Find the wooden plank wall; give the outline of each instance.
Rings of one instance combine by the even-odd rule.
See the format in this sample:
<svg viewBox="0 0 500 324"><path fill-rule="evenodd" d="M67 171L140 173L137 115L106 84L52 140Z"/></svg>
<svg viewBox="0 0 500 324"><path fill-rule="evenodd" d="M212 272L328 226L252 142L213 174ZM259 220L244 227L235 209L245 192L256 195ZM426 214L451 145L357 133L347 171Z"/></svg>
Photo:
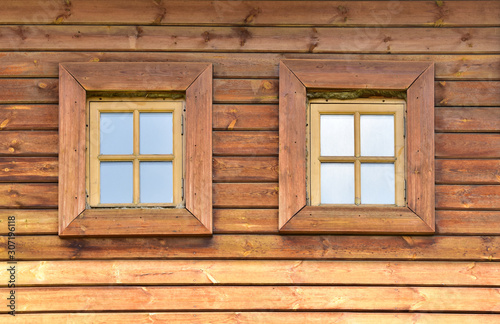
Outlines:
<svg viewBox="0 0 500 324"><path fill-rule="evenodd" d="M410 322L469 323L500 322L500 1L236 1L42 0L0 1L0 209L0 297L4 302L9 295L7 264L7 217L16 215L17 323L48 322L52 323L171 322L202 323L227 321L245 323L364 322L405 323ZM284 58L429 61L435 63L436 201L437 234L430 236L278 235L278 62ZM112 238L60 239L57 235L58 119L58 62L109 62L113 61L196 61L214 63L213 152L214 236L210 238ZM2 323L14 322L3 302L0 308Z"/></svg>

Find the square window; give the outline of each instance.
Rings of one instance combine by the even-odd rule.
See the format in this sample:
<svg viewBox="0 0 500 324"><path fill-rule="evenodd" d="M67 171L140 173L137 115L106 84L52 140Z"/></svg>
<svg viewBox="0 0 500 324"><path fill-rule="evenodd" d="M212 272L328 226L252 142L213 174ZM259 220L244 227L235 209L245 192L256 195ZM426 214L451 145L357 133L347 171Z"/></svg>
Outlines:
<svg viewBox="0 0 500 324"><path fill-rule="evenodd" d="M364 61L307 60L292 59L280 61L279 110L279 228L281 233L325 233L432 234L435 228L434 161L434 65L426 62ZM317 98L336 98L342 98L404 98L406 103L406 122L399 110L383 108L379 110L360 106L348 109L322 108L314 112Z"/></svg>

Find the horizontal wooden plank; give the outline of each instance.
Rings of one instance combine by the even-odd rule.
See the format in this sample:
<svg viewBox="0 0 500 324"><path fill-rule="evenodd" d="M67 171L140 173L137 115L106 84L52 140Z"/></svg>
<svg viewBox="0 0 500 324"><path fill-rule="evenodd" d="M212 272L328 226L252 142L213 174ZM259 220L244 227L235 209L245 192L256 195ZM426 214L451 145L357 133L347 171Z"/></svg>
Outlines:
<svg viewBox="0 0 500 324"><path fill-rule="evenodd" d="M56 155L58 151L58 136L57 132L51 131L7 131L5 132L0 132L0 156L45 156Z"/></svg>
<svg viewBox="0 0 500 324"><path fill-rule="evenodd" d="M496 107L497 108L441 108L435 109L435 130L442 132L499 132L500 118L500 108Z"/></svg>
<svg viewBox="0 0 500 324"><path fill-rule="evenodd" d="M0 157L0 182L58 182L58 162L57 158L22 158Z"/></svg>
<svg viewBox="0 0 500 324"><path fill-rule="evenodd" d="M436 209L500 209L500 185L472 185L468 186L462 185L440 185L436 187Z"/></svg>
<svg viewBox="0 0 500 324"><path fill-rule="evenodd" d="M200 62L212 62L214 70L214 77L219 78L278 78L279 60L284 59L304 59L359 60L372 60L417 61L433 62L435 66L435 77L439 80L500 80L500 58L496 55L437 55L359 54L330 54L308 53L217 53L157 52L15 52L0 52L0 77L58 77L58 66L60 62Z"/></svg>
<svg viewBox="0 0 500 324"><path fill-rule="evenodd" d="M231 132L217 131L213 131L213 155L244 155L248 156L271 155L278 155L278 132L274 131L264 131L260 132L250 131L235 131Z"/></svg>
<svg viewBox="0 0 500 324"><path fill-rule="evenodd" d="M248 234L254 233L269 234L274 234L278 233L278 209L213 209L214 225L214 234L233 234L237 233ZM500 211L492 211L438 210L436 213L436 232L440 234L464 235L499 235ZM9 216L15 216L16 220L16 235L51 234L57 234L58 224L58 217L57 210L4 209L0 211L0 223L7 224ZM0 228L0 235L6 235L9 229L5 226Z"/></svg>
<svg viewBox="0 0 500 324"><path fill-rule="evenodd" d="M67 311L78 311L83 309L87 311L123 311L138 310L155 311L159 310L172 311L178 310L193 311L216 310L286 310L290 311L311 310L334 310L375 311L379 310L402 311L500 312L500 302L498 298L499 288L403 287L326 287L294 286L290 287L274 286L251 287L245 286L236 287L226 286L202 287L167 287L151 286L149 287L82 287L40 288L16 288L16 312ZM0 296L5 300L9 295L9 288L0 288Z"/></svg>
<svg viewBox="0 0 500 324"><path fill-rule="evenodd" d="M16 236L16 257L17 261L30 260L39 261L77 259L83 260L88 259L98 260L104 259L256 259L321 260L336 260L340 259L365 260L413 260L496 261L500 260L500 236L363 236L341 235L216 235L209 237L98 238L62 239L55 235ZM0 259L7 261L7 237L3 236L0 239Z"/></svg>
<svg viewBox="0 0 500 324"><path fill-rule="evenodd" d="M47 4L42 1L31 0L18 5L7 3L3 9L4 14L0 19L0 24L95 24L118 25L233 25L240 26L251 25L255 26L266 25L315 25L338 26L429 26L441 27L446 26L498 26L498 14L500 7L495 1L477 1L473 3L454 1L439 3L432 1L422 1L415 3L404 1L395 4L389 1L359 1L353 2L331 1L327 7L322 1L310 1L306 2L294 1L288 4L281 1L239 1L235 3L227 1L210 2L204 1L192 1L188 4L182 1L176 1L145 3L136 0L118 1L73 1L69 3L61 2ZM284 11L288 14L275 14Z"/></svg>
<svg viewBox="0 0 500 324"><path fill-rule="evenodd" d="M213 105L213 128L216 130L271 130L278 131L278 105Z"/></svg>
<svg viewBox="0 0 500 324"><path fill-rule="evenodd" d="M464 134L442 133L435 134L435 153L436 157L445 158L500 158L500 134Z"/></svg>
<svg viewBox="0 0 500 324"><path fill-rule="evenodd" d="M0 130L56 130L58 127L58 105L0 105Z"/></svg>
<svg viewBox="0 0 500 324"><path fill-rule="evenodd" d="M15 223L15 235L32 234L58 234L58 210L24 209L0 209L0 224L8 224L9 221L9 217L14 217ZM9 230L7 225L0 229L0 235L8 235Z"/></svg>
<svg viewBox="0 0 500 324"><path fill-rule="evenodd" d="M500 81L482 82L470 82L466 81L458 82L452 82L440 81L435 84L435 106L500 106Z"/></svg>
<svg viewBox="0 0 500 324"><path fill-rule="evenodd" d="M500 211L465 211L443 210L438 210L436 213L436 232L443 234L458 234L481 235L500 235Z"/></svg>
<svg viewBox="0 0 500 324"><path fill-rule="evenodd" d="M447 89L439 85L444 81L436 82L435 106L500 106L500 81L446 81ZM278 103L278 80L268 79L215 79L213 83L214 90L212 99L217 103L261 103L274 104ZM56 79L0 79L0 86L3 90L0 94L0 103L58 103L58 83Z"/></svg>
<svg viewBox="0 0 500 324"><path fill-rule="evenodd" d="M443 184L500 184L500 160L469 160L465 159L457 160L447 160L439 159L435 161L435 175L436 183Z"/></svg>
<svg viewBox="0 0 500 324"><path fill-rule="evenodd" d="M2 25L0 29L0 48L5 50L86 51L181 51L240 52L278 52L357 53L363 52L376 53L488 53L498 53L500 49L500 29L495 27L481 28L421 28L413 29L409 38L407 28L377 28L370 32L362 28L328 27L275 27L269 28L249 27L165 26L107 26L15 25Z"/></svg>
<svg viewBox="0 0 500 324"><path fill-rule="evenodd" d="M372 313L366 312L362 313L330 312L294 312L186 312L182 313L176 312L163 312L146 313L142 312L124 313L60 313L18 314L14 317L6 314L0 315L2 323L9 324L13 323L22 324L41 323L45 322L53 324L79 323L90 324L122 323L127 322L139 323L159 322L203 324L208 323L231 323L235 322L244 324L255 323L281 324L285 322L291 324L316 323L374 323L399 324L416 323L431 323L452 324L461 323L465 324L488 323L494 323L500 320L500 314L450 314L428 313Z"/></svg>
<svg viewBox="0 0 500 324"><path fill-rule="evenodd" d="M277 157L213 157L213 180L217 182L278 182L278 174L279 170Z"/></svg>
<svg viewBox="0 0 500 324"><path fill-rule="evenodd" d="M83 261L75 260L71 261L19 261L16 266L16 287L39 286L71 286L82 285L86 286L107 285L342 285L451 286L500 286L500 263L492 262L449 262L407 261L396 262L386 261L289 261L259 260L121 260ZM4 261L0 271L0 285L5 288L9 281L8 264Z"/></svg>
<svg viewBox="0 0 500 324"><path fill-rule="evenodd" d="M277 183L215 183L213 186L213 207L236 208L257 208L278 207L278 193L279 189Z"/></svg>
<svg viewBox="0 0 500 324"><path fill-rule="evenodd" d="M58 196L57 185L52 183L48 184L36 183L0 183L0 208L52 208L57 207Z"/></svg>

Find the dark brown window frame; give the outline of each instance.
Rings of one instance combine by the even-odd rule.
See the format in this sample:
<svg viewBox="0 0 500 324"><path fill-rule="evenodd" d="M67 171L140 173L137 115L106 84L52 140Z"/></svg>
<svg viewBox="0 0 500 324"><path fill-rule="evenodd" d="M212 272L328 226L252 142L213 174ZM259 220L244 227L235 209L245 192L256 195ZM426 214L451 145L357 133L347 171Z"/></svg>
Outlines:
<svg viewBox="0 0 500 324"><path fill-rule="evenodd" d="M395 234L432 234L435 230L434 124L434 64L426 62L358 61L310 60L282 60L280 64L279 121L279 227L280 233ZM407 207L376 207L360 206L346 207L324 206L308 206L306 202L306 129L307 90L356 90L358 89L393 90L406 91L407 99L407 133L405 146L407 151L406 175L407 187L406 197Z"/></svg>
<svg viewBox="0 0 500 324"><path fill-rule="evenodd" d="M59 69L59 236L147 236L170 235L212 235L212 63L126 63L61 63ZM87 92L102 92L105 91L122 92L165 91L185 92L186 101L185 124L185 182L184 186L185 208L144 208L124 209L86 208L86 104Z"/></svg>

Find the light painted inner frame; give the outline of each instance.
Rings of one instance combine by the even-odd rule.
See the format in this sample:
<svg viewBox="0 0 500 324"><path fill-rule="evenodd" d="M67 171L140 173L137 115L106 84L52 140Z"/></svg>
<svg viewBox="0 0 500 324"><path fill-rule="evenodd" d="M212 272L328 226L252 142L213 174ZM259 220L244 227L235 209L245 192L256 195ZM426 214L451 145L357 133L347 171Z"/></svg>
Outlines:
<svg viewBox="0 0 500 324"><path fill-rule="evenodd" d="M405 144L404 129L406 105L405 101L401 99L359 99L353 100L315 99L310 102L307 116L310 127L307 131L309 144L307 165L309 169L308 176L308 197L311 206L328 205L333 204L321 204L321 162L354 163L355 173L355 204L347 206L361 205L361 163L394 163L395 169L395 205L401 207L406 206L405 197ZM366 157L361 157L360 140L360 115L394 115L395 124L394 133L394 148L395 156L389 157L385 156L377 157L372 156ZM325 114L354 115L354 136L355 152L354 156L320 156L320 116ZM378 204L374 206L394 206ZM335 204L335 206L342 206L342 204ZM361 206L370 206L365 203Z"/></svg>
<svg viewBox="0 0 500 324"><path fill-rule="evenodd" d="M88 200L89 207L184 207L182 187L183 175L183 150L182 121L185 102L180 100L146 100L142 98L122 98L124 99L98 97L87 99L88 118L87 123L87 168L86 177ZM100 161L133 161L133 203L112 203L100 204ZM100 113L108 113L133 112L133 154L113 155L100 155ZM139 141L140 125L139 114L149 112L161 112L172 113L173 143L173 154L139 154ZM173 163L173 203L140 203L140 161L168 161Z"/></svg>

